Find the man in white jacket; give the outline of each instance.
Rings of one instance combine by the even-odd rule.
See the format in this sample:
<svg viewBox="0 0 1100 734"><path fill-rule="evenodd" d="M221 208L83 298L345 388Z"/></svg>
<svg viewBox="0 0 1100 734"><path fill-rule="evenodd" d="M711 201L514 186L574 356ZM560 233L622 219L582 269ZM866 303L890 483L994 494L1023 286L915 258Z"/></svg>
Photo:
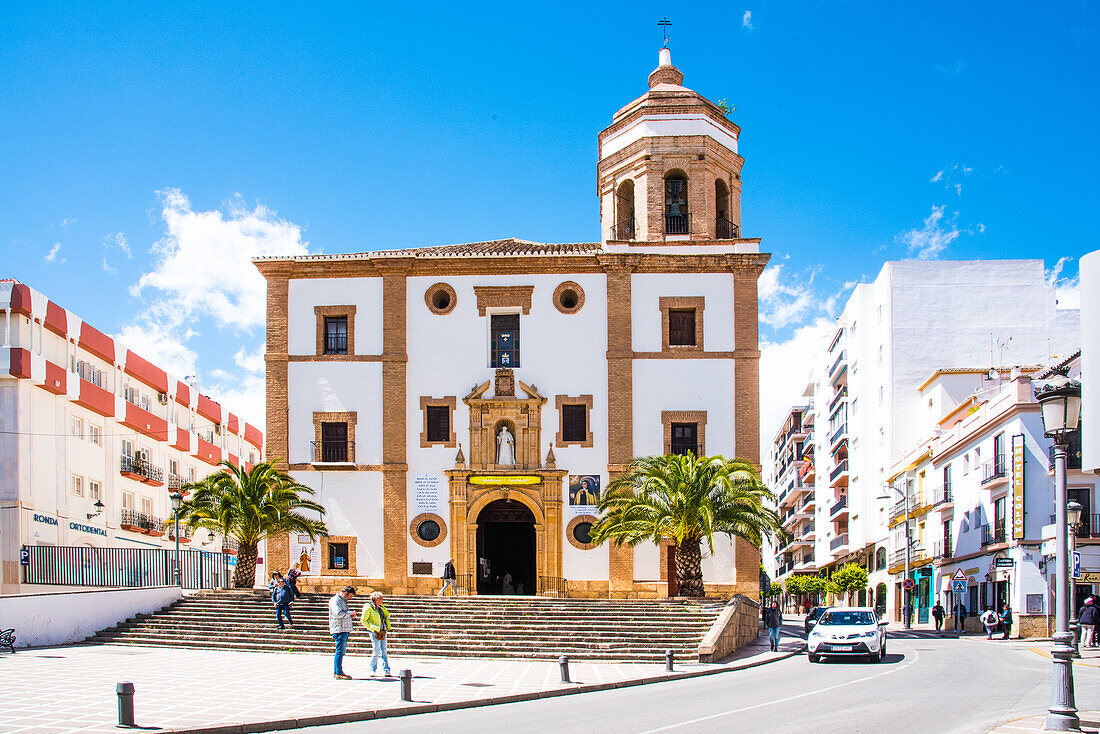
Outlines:
<svg viewBox="0 0 1100 734"><path fill-rule="evenodd" d="M332 597L329 602L329 628L335 643L334 672L334 678L348 681L352 677L343 673L342 661L345 654L349 636L353 629L354 618L348 607L347 601L357 593L353 586L344 586L341 591Z"/></svg>

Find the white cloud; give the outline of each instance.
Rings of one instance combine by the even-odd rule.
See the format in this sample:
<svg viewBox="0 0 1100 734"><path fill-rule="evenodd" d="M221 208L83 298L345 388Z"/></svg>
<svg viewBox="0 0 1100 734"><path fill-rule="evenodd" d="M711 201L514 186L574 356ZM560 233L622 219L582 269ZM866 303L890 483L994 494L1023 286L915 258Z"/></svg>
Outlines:
<svg viewBox="0 0 1100 734"><path fill-rule="evenodd" d="M961 197L962 189L962 184L960 183L955 183L954 186L957 195Z"/></svg>
<svg viewBox="0 0 1100 734"><path fill-rule="evenodd" d="M747 29L752 30L754 29L750 10L746 10L743 15L742 20L742 26Z"/></svg>
<svg viewBox="0 0 1100 734"><path fill-rule="evenodd" d="M143 318L139 318L123 327L115 337L133 351L179 378L197 374L198 355L185 344L196 333L189 329L184 330L181 334L175 329L153 323Z"/></svg>
<svg viewBox="0 0 1100 734"><path fill-rule="evenodd" d="M77 220L74 218L64 218L60 225L63 229L64 228L74 223Z"/></svg>
<svg viewBox="0 0 1100 734"><path fill-rule="evenodd" d="M204 391L232 412L250 423L263 429L265 425L266 405L265 379L262 375L248 374L239 378L231 376L229 380L220 380L207 386L202 386Z"/></svg>
<svg viewBox="0 0 1100 734"><path fill-rule="evenodd" d="M935 69L942 73L954 76L960 75L964 70L966 66L966 62L965 59L960 59L951 64L946 66L944 65L936 65Z"/></svg>
<svg viewBox="0 0 1100 734"><path fill-rule="evenodd" d="M936 259L955 239L959 238L960 232L955 223L958 213L954 213L949 220L944 221L944 205L932 207L931 213L924 220L922 227L909 230L898 235L897 239L907 246L909 254L919 260Z"/></svg>
<svg viewBox="0 0 1100 734"><path fill-rule="evenodd" d="M265 350L265 346L261 344L250 354L244 346L235 354L234 361L238 366L250 372L257 373L263 373L265 369L265 362L264 358Z"/></svg>
<svg viewBox="0 0 1100 734"><path fill-rule="evenodd" d="M107 261L106 257L104 257L101 264L102 270L112 275L117 275L118 272L117 268L111 267Z"/></svg>
<svg viewBox="0 0 1100 734"><path fill-rule="evenodd" d="M1054 289L1057 307L1067 309L1080 309L1080 283L1079 274L1072 277L1060 277L1066 265L1073 258L1067 257L1061 257L1053 267L1045 271L1046 284Z"/></svg>
<svg viewBox="0 0 1100 734"><path fill-rule="evenodd" d="M132 258L132 254L128 239L125 233L119 232L104 237L102 241L102 245L109 250L112 249L117 249L124 253L128 259Z"/></svg>
<svg viewBox="0 0 1100 734"><path fill-rule="evenodd" d="M182 322L199 316L212 318L219 326L248 331L264 325L266 314L266 283L250 260L256 256L309 254L299 226L277 216L275 212L260 204L249 210L238 195L229 203L227 215L220 211L194 211L188 198L177 188L159 192L166 234L150 248L156 262L153 270L142 275L130 292L137 297L156 290L153 319Z"/></svg>
<svg viewBox="0 0 1100 734"><path fill-rule="evenodd" d="M44 257L44 260L48 262L55 262L64 263L68 260L63 257L59 257L59 253L63 245L59 242L57 242Z"/></svg>
<svg viewBox="0 0 1100 734"><path fill-rule="evenodd" d="M760 322L775 329L780 329L804 320L818 302L817 296L811 287L815 274L812 270L806 277L783 275L784 264L774 264L765 268L758 281L759 318Z"/></svg>
<svg viewBox="0 0 1100 734"><path fill-rule="evenodd" d="M804 402L802 394L809 380L815 356L819 354L834 319L827 316L821 316L811 323L799 327L786 341L770 343L766 341L762 343L760 365L760 439L761 461L766 458L767 449L789 409Z"/></svg>
<svg viewBox="0 0 1100 734"><path fill-rule="evenodd" d="M934 182L938 182L942 180L944 176L945 170L940 170L936 175L929 180L930 183Z"/></svg>

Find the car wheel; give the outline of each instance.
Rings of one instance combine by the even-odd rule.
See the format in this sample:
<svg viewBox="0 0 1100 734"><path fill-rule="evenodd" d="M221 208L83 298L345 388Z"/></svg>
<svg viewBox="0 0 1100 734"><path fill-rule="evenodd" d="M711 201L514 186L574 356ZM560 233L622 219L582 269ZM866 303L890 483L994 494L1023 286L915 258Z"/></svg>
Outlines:
<svg viewBox="0 0 1100 734"><path fill-rule="evenodd" d="M814 663L819 663L820 661L820 656L810 653L812 654L808 654L808 656L809 662Z"/></svg>
<svg viewBox="0 0 1100 734"><path fill-rule="evenodd" d="M870 655L871 662L876 663L880 663L883 658L883 653L881 650L877 653Z"/></svg>

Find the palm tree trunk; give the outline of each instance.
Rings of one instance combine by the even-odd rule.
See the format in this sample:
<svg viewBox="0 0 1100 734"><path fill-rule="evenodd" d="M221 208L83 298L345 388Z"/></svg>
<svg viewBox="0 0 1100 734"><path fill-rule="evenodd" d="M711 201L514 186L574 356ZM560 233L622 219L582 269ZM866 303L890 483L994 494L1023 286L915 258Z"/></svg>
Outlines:
<svg viewBox="0 0 1100 734"><path fill-rule="evenodd" d="M246 545L241 543L238 550L237 561L233 577L233 588L252 588L255 584L255 579L257 555L257 544Z"/></svg>
<svg viewBox="0 0 1100 734"><path fill-rule="evenodd" d="M675 553L678 582L678 592L681 596L690 597L701 597L705 596L702 576L700 539L687 539L682 543L676 546Z"/></svg>

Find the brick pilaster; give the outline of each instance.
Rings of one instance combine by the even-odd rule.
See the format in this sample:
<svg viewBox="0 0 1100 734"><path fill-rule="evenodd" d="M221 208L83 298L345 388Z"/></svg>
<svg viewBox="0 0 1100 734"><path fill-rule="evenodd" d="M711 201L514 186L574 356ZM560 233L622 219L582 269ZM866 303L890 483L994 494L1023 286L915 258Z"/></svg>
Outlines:
<svg viewBox="0 0 1100 734"><path fill-rule="evenodd" d="M759 443L759 362L757 281L760 269L735 269L734 278L735 347L739 355L735 363L735 382L734 407L736 456L760 467ZM735 587L737 591L753 598L758 598L761 551L742 539L734 539Z"/></svg>
<svg viewBox="0 0 1100 734"><path fill-rule="evenodd" d="M633 413L632 380L633 351L631 337L631 269L619 265L606 268L607 289L608 435L608 453L609 471L612 481L633 458ZM609 545L609 587L611 596L628 594L633 588L634 566L634 548L627 546L618 546L613 543Z"/></svg>
<svg viewBox="0 0 1100 734"><path fill-rule="evenodd" d="M407 464L406 447L407 443L406 332L407 325L406 274L403 270L387 269L382 274L383 298L382 326L383 330L382 398L382 449L383 471L382 501L384 558L384 575L388 585L397 593L403 593L407 585L408 570L407 565Z"/></svg>

